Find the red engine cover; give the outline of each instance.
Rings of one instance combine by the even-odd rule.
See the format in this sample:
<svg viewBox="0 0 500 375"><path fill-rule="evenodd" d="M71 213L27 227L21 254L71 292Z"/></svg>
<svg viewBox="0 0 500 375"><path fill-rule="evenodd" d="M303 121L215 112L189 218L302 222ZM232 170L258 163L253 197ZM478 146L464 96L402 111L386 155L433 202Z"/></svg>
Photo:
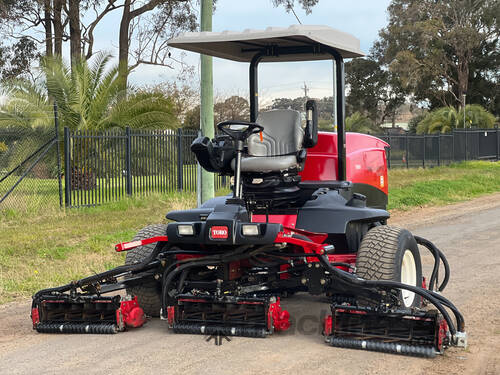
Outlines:
<svg viewBox="0 0 500 375"><path fill-rule="evenodd" d="M390 146L387 143L375 137L369 135L357 133L346 133L346 176L347 180L356 183L368 184L388 194L387 175L387 164L385 152L385 148ZM318 143L312 148L308 150L304 169L300 174L302 177L302 181L318 181L337 180L337 133L318 132Z"/></svg>

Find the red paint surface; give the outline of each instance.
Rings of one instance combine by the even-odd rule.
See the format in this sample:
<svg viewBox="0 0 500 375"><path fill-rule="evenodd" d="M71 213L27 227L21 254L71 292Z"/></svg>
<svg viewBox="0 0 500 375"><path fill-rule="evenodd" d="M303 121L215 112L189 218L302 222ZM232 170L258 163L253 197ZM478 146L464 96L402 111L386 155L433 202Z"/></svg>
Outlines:
<svg viewBox="0 0 500 375"><path fill-rule="evenodd" d="M282 310L280 303L280 298L278 297L276 302L270 304L268 312L268 330L274 328L275 331L284 331L290 328L290 324L290 320L289 322L290 315L287 310Z"/></svg>
<svg viewBox="0 0 500 375"><path fill-rule="evenodd" d="M333 316L329 315L324 318L324 322L323 335L325 336L329 336L332 334L333 330L333 322L332 317Z"/></svg>
<svg viewBox="0 0 500 375"><path fill-rule="evenodd" d="M167 309L167 318L169 326L172 327L175 321L175 306L168 306Z"/></svg>
<svg viewBox="0 0 500 375"><path fill-rule="evenodd" d="M136 248L136 247L145 245L157 242L167 242L169 237L165 236L155 236L157 237L153 237L141 240L134 241L128 242L123 242L116 245L115 246L115 251L119 252L123 251L127 251Z"/></svg>
<svg viewBox="0 0 500 375"><path fill-rule="evenodd" d="M310 242L299 238L291 237L289 232L279 232L274 242L277 243L284 243L296 245L302 248L303 253L324 254L324 247L328 245L322 242L327 239L327 235L323 233L315 233L302 230L292 230L308 237L314 242ZM328 257L330 262L340 262L352 264L356 264L356 254L348 253L350 254L329 254ZM314 262L318 262L318 258L316 256L306 257L308 263ZM349 271L347 267L338 267L338 268Z"/></svg>
<svg viewBox="0 0 500 375"><path fill-rule="evenodd" d="M441 317L438 324L438 335L437 350L442 352L443 348L443 343L447 336L447 334L449 330L448 325L445 319Z"/></svg>
<svg viewBox="0 0 500 375"><path fill-rule="evenodd" d="M142 326L146 321L146 317L143 310L138 303L137 296L135 296L134 299L127 301L122 301L120 305L121 314L123 319L123 323L128 327L136 328Z"/></svg>
<svg viewBox="0 0 500 375"><path fill-rule="evenodd" d="M389 146L387 143L375 137L369 135L356 133L346 133L346 176L347 180L356 183L362 183L371 185L381 190L388 195L387 180L387 163L385 155L385 147ZM319 132L317 145L308 150L304 169L300 174L302 177L302 181L320 181L337 180L337 134L333 133ZM382 175L383 181L380 178Z"/></svg>
<svg viewBox="0 0 500 375"><path fill-rule="evenodd" d="M38 308L32 308L31 312L31 316L33 325L34 330L35 329L37 324L40 322L39 316L39 312Z"/></svg>
<svg viewBox="0 0 500 375"><path fill-rule="evenodd" d="M348 263L355 266L357 253L350 253L348 254L334 254L328 255L328 256L330 263L340 262L344 263ZM347 272L351 270L347 267L338 266L337 268L338 268Z"/></svg>

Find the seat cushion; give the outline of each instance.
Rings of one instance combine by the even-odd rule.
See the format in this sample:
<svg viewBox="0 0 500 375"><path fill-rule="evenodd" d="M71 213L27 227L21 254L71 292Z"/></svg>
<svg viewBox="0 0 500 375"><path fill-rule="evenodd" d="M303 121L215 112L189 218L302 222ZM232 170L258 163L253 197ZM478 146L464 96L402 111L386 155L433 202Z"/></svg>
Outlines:
<svg viewBox="0 0 500 375"><path fill-rule="evenodd" d="M296 155L285 155L287 156L251 157L253 156L246 157L242 157L241 164L241 172L259 172L263 173L283 171L294 167L298 168L299 166ZM231 165L234 171L234 165L235 161L233 158Z"/></svg>
<svg viewBox="0 0 500 375"><path fill-rule="evenodd" d="M262 142L259 134L254 134L249 137L247 141L248 149L249 156L282 156L296 153L302 149L302 145L304 134L301 124L301 117L300 112L293 110L270 110L259 114L256 122L260 125L264 127Z"/></svg>
<svg viewBox="0 0 500 375"><path fill-rule="evenodd" d="M297 154L302 149L302 145L304 134L301 124L301 116L299 112L294 110L272 110L260 113L256 122L264 128L262 136L262 142L259 134L254 134L249 137L247 141L248 151L248 156L242 157L241 166L241 172L259 172L263 173L284 171L293 168L298 168ZM231 164L234 171L234 159Z"/></svg>

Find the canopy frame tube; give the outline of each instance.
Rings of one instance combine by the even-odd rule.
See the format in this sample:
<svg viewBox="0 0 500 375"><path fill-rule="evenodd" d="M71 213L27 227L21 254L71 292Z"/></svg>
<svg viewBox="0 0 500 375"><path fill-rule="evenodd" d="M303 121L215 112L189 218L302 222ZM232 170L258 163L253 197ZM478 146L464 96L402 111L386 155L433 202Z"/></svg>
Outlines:
<svg viewBox="0 0 500 375"><path fill-rule="evenodd" d="M319 44L294 47L284 47L272 46L261 49L256 48L248 50L257 51L251 61L249 71L250 85L249 89L250 93L250 122L256 122L258 115L258 66L264 56L273 56L301 54L322 53L326 53L330 54L335 62L336 76L334 78L336 107L337 111L336 115L337 121L337 154L338 158L337 169L337 179L343 182L346 178L346 152L345 129L345 87L344 64L343 58L339 52L333 48Z"/></svg>

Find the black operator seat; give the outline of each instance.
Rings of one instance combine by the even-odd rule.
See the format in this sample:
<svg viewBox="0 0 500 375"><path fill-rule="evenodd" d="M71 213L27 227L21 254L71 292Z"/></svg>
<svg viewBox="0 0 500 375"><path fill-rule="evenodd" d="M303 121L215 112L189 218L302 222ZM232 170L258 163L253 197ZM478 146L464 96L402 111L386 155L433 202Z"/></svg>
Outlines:
<svg viewBox="0 0 500 375"><path fill-rule="evenodd" d="M262 137L262 141L260 134L253 134L247 139L248 155L243 156L241 162L241 172L252 172L263 173L280 172L292 169L300 169L299 153L303 148L304 130L301 124L301 116L300 112L293 110L286 110L278 109L260 113L257 119L256 123L264 127ZM232 165L234 170L234 159Z"/></svg>

